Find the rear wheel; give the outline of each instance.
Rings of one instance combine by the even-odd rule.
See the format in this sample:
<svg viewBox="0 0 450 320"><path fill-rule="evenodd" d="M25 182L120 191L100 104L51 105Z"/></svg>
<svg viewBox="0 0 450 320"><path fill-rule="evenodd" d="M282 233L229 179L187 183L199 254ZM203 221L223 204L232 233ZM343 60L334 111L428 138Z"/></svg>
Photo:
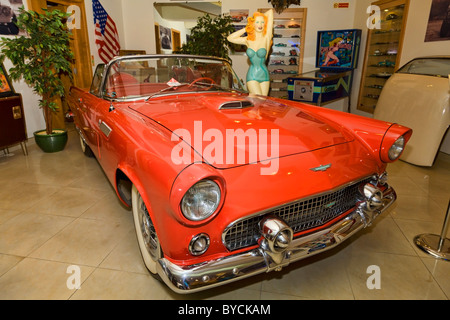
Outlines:
<svg viewBox="0 0 450 320"><path fill-rule="evenodd" d="M79 135L80 143L82 151L87 157L93 157L94 155L91 149L85 142L81 135Z"/></svg>
<svg viewBox="0 0 450 320"><path fill-rule="evenodd" d="M161 247L152 221L147 208L137 188L133 184L132 189L132 209L138 243L145 265L154 276L158 273L156 268L158 259L162 257Z"/></svg>

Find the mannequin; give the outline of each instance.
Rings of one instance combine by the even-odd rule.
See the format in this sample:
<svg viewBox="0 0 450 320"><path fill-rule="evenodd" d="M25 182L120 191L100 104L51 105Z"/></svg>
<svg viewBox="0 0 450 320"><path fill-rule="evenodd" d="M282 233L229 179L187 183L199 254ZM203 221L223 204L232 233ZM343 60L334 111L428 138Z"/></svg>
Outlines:
<svg viewBox="0 0 450 320"><path fill-rule="evenodd" d="M229 42L240 45L247 45L247 56L249 57L251 64L247 74L247 87L250 93L267 96L269 94L270 86L270 76L267 68L266 61L272 45L273 31L273 10L271 9L265 13L255 12L252 17L248 18L248 22L247 27L233 33L227 38ZM247 32L247 36L244 37L245 32Z"/></svg>

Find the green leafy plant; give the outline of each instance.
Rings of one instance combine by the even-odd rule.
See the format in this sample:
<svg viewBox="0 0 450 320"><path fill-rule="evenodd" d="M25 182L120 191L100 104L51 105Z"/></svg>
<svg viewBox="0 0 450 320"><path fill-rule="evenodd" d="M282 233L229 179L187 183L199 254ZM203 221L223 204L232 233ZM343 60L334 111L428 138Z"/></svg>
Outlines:
<svg viewBox="0 0 450 320"><path fill-rule="evenodd" d="M228 35L235 31L232 22L232 18L229 16L224 16L212 17L208 14L198 18L196 26L191 31L190 40L179 50L176 53L190 54L212 56L229 59L230 44L227 40Z"/></svg>
<svg viewBox="0 0 450 320"><path fill-rule="evenodd" d="M301 0L268 0L268 3L271 3L277 13L280 14L291 5L301 5Z"/></svg>
<svg viewBox="0 0 450 320"><path fill-rule="evenodd" d="M46 133L51 135L53 131L52 122L53 113L59 108L55 99L64 96L66 90L60 77L64 74L72 78L71 63L73 59L73 54L70 47L70 33L65 22L70 14L57 10L50 11L46 10L41 14L33 11L27 11L22 7L16 23L19 29L26 31L26 35L12 38L1 38L0 48L1 52L0 58L2 62L6 57L11 60L13 67L9 70L10 76L13 80L23 80L32 87L34 92L42 98L38 104L43 110L46 126Z"/></svg>

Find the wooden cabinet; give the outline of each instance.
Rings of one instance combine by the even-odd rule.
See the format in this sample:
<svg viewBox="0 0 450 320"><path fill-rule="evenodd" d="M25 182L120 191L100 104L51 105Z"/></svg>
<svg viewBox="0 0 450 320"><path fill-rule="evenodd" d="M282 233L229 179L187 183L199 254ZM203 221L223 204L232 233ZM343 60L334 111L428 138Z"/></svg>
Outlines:
<svg viewBox="0 0 450 320"><path fill-rule="evenodd" d="M380 7L380 20L376 19L373 23L373 29L369 29L366 50L358 103L358 110L364 111L373 114L377 104L378 99L386 82L390 77L400 66L401 53L406 22L409 5L409 0L394 0L388 1L384 0L375 2L372 5ZM378 16L377 11L373 17Z"/></svg>
<svg viewBox="0 0 450 320"><path fill-rule="evenodd" d="M288 78L302 73L303 60L304 54L304 42L306 27L306 17L307 9L301 8L293 8L284 10L281 14L274 13L274 32L272 48L268 58L268 68L270 73L271 83L271 89L269 95L273 97L288 99ZM260 9L259 12L265 12L269 9Z"/></svg>
<svg viewBox="0 0 450 320"><path fill-rule="evenodd" d="M20 94L17 94L12 96L0 98L0 150L16 144L21 144L24 154L27 154L25 142L27 138L24 113L22 102L22 98Z"/></svg>
<svg viewBox="0 0 450 320"><path fill-rule="evenodd" d="M27 155L27 149L25 143L27 136L23 106L22 101L22 95L15 93L3 66L0 64L0 141L0 150L5 150L9 147L16 144L20 144L25 155Z"/></svg>

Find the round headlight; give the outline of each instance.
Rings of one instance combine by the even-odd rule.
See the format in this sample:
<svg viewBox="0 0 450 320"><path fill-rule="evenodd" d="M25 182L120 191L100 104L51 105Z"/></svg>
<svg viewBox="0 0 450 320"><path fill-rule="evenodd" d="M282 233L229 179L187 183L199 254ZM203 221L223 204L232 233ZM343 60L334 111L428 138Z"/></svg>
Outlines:
<svg viewBox="0 0 450 320"><path fill-rule="evenodd" d="M201 221L206 219L212 215L217 209L220 203L221 195L221 191L218 185L214 181L208 180L202 180L190 188L186 193L181 202L181 211L186 218L192 221Z"/></svg>
<svg viewBox="0 0 450 320"><path fill-rule="evenodd" d="M389 159L393 161L399 158L403 151L405 146L405 139L402 135L399 139L397 139L395 143L390 148L388 153Z"/></svg>

